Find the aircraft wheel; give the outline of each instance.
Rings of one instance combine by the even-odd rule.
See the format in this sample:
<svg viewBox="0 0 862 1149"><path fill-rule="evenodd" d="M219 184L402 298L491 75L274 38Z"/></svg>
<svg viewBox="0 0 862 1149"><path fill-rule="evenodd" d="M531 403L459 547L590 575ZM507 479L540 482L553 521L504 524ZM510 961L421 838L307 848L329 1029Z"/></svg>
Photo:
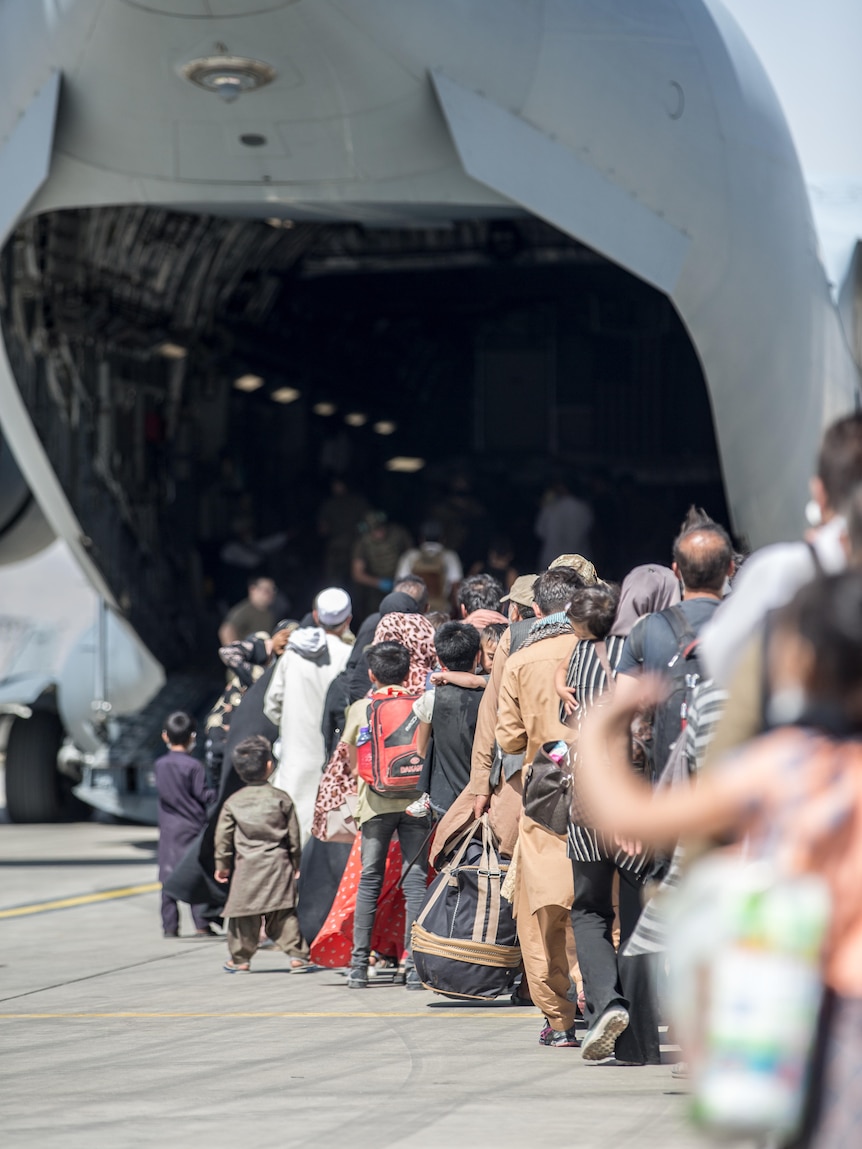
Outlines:
<svg viewBox="0 0 862 1149"><path fill-rule="evenodd" d="M28 718L15 717L9 732L6 750L5 777L7 812L11 822L22 823L54 822L62 818L63 810L60 776L57 767L57 755L63 739L63 728L59 717L51 711L36 711Z"/></svg>

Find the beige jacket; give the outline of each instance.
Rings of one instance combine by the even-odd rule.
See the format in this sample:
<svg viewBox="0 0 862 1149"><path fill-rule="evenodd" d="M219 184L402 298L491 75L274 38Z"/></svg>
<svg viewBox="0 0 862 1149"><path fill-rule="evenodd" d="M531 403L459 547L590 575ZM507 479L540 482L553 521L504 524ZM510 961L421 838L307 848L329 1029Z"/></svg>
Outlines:
<svg viewBox="0 0 862 1149"><path fill-rule="evenodd" d="M536 751L544 742L560 739L571 740L571 730L559 721L560 701L554 687L554 675L561 660L570 654L573 641L571 633L541 640L521 649L507 659L500 684L497 708L496 741L504 753L526 752L526 763L531 762Z"/></svg>
<svg viewBox="0 0 862 1149"><path fill-rule="evenodd" d="M559 721L559 699L554 688L554 675L559 662L571 652L572 636L566 634L542 640L518 651L507 660L500 685L496 740L505 753L526 752L526 764L530 763L537 749L545 742L571 738L571 731ZM518 881L532 913L545 906L555 905L570 908L574 897L572 866L567 854L565 836L552 834L522 815L519 834Z"/></svg>
<svg viewBox="0 0 862 1149"><path fill-rule="evenodd" d="M294 805L288 794L265 782L259 785L246 786L226 800L219 816L215 837L215 868L232 871L231 885L224 913L228 917L242 917L295 907L296 903L296 876L301 860L300 829Z"/></svg>
<svg viewBox="0 0 862 1149"><path fill-rule="evenodd" d="M493 764L499 688L510 651L511 633L508 629L502 636L495 653L491 673L478 712L471 761L470 793L474 795L489 795L491 791L489 777Z"/></svg>

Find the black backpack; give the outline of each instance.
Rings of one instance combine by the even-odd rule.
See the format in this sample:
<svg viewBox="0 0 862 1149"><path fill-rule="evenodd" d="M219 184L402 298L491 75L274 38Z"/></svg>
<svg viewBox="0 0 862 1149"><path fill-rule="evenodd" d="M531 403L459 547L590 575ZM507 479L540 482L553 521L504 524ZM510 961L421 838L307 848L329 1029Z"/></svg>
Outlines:
<svg viewBox="0 0 862 1149"><path fill-rule="evenodd" d="M656 707L653 724L650 772L652 782L660 778L669 759L672 747L685 727L688 702L694 687L704 675L700 661L698 632L693 629L683 610L678 606L673 606L660 613L673 632L677 647L676 652L662 672L669 682L670 692L665 700Z"/></svg>

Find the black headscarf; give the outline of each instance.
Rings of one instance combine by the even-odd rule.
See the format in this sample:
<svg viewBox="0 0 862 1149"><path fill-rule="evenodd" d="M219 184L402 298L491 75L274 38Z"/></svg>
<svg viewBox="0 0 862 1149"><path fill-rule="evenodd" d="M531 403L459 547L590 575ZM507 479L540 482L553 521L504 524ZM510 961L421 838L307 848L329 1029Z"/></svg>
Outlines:
<svg viewBox="0 0 862 1149"><path fill-rule="evenodd" d="M419 612L419 608L415 599L405 592L391 592L382 599L379 609L380 616L392 613L399 613L410 614Z"/></svg>

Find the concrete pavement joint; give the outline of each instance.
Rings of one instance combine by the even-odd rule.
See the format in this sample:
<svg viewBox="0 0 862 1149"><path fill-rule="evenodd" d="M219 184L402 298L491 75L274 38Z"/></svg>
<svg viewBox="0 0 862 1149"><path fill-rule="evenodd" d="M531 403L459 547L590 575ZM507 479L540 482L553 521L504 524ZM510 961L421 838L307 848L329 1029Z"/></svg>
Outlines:
<svg viewBox="0 0 862 1149"><path fill-rule="evenodd" d="M0 998L0 1003L16 1000L80 983L93 980L167 960L173 960L181 956L196 952L197 946L191 946L186 949L176 950L170 954L166 954L121 966L113 967L109 969L60 982Z"/></svg>

